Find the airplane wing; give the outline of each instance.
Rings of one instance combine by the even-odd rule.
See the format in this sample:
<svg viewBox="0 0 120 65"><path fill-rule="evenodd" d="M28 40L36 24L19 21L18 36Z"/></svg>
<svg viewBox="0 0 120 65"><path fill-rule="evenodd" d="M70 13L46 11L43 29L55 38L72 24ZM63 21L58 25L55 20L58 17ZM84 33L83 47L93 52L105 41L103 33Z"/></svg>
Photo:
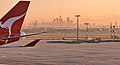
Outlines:
<svg viewBox="0 0 120 65"><path fill-rule="evenodd" d="M8 37L0 38L0 40L7 40L17 38L25 37L35 35L47 33L48 32L39 32L41 33L36 33L28 34L20 36L16 36Z"/></svg>

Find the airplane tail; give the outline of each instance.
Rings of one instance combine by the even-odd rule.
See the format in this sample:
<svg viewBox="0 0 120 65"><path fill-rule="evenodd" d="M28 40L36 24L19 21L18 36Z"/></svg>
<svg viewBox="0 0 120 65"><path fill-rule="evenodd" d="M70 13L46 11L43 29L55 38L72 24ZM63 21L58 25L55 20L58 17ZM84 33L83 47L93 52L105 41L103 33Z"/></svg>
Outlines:
<svg viewBox="0 0 120 65"><path fill-rule="evenodd" d="M31 47L36 45L40 40L41 39L37 39L28 44L22 47Z"/></svg>
<svg viewBox="0 0 120 65"><path fill-rule="evenodd" d="M0 19L0 28L1 32L0 30L0 36L1 38L4 37L16 36L20 36L20 32L23 22L24 19L29 5L30 1L19 1L7 14Z"/></svg>

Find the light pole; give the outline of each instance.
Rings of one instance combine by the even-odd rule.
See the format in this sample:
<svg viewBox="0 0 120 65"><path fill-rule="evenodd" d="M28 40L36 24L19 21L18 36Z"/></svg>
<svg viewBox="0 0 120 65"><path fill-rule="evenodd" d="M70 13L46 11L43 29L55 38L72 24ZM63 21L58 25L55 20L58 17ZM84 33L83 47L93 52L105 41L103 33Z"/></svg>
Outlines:
<svg viewBox="0 0 120 65"><path fill-rule="evenodd" d="M77 19L77 44L79 41L79 19L80 15L75 15L75 16Z"/></svg>
<svg viewBox="0 0 120 65"><path fill-rule="evenodd" d="M113 38L115 41L115 26L113 26Z"/></svg>
<svg viewBox="0 0 120 65"><path fill-rule="evenodd" d="M86 26L86 41L88 38L88 27L89 23L84 23Z"/></svg>

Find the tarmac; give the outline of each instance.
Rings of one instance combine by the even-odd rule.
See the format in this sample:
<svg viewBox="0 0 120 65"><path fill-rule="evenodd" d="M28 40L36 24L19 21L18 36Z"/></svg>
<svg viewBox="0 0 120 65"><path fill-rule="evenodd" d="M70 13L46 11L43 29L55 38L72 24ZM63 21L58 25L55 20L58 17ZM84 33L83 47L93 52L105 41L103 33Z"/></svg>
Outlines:
<svg viewBox="0 0 120 65"><path fill-rule="evenodd" d="M108 42L102 43L89 43L73 44L66 44L60 43L62 44L52 43L46 43L46 40L41 40L35 47L21 48L0 48L0 65L120 65L120 42L112 42L106 43ZM26 40L21 40L18 42L12 43L4 46L17 46L24 45L30 42L35 39L24 39Z"/></svg>

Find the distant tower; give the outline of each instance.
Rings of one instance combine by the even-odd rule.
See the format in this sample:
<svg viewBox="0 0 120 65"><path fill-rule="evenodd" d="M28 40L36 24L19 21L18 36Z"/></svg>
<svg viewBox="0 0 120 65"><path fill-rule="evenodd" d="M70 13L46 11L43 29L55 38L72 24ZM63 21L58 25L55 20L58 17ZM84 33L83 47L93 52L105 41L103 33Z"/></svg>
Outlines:
<svg viewBox="0 0 120 65"><path fill-rule="evenodd" d="M116 30L118 30L118 25L117 21L115 22Z"/></svg>
<svg viewBox="0 0 120 65"><path fill-rule="evenodd" d="M113 38L113 26L111 21L110 24L110 29L109 30L111 38Z"/></svg>
<svg viewBox="0 0 120 65"><path fill-rule="evenodd" d="M69 26L70 20L68 16L66 22L66 27L69 27L70 25Z"/></svg>
<svg viewBox="0 0 120 65"><path fill-rule="evenodd" d="M56 18L56 22L55 27L58 27L59 25L59 20L60 19Z"/></svg>
<svg viewBox="0 0 120 65"><path fill-rule="evenodd" d="M56 19L53 19L52 24L51 22L52 26L53 28L56 24Z"/></svg>
<svg viewBox="0 0 120 65"><path fill-rule="evenodd" d="M66 27L68 27L72 28L73 26L73 20L69 20L71 19L68 17L67 17L66 22Z"/></svg>
<svg viewBox="0 0 120 65"><path fill-rule="evenodd" d="M73 27L73 23L74 25L73 20L70 20L71 25L69 26Z"/></svg>
<svg viewBox="0 0 120 65"><path fill-rule="evenodd" d="M60 15L59 20L59 22L60 26L58 27L65 27L65 23Z"/></svg>
<svg viewBox="0 0 120 65"><path fill-rule="evenodd" d="M53 23L54 22L57 20L53 19Z"/></svg>
<svg viewBox="0 0 120 65"><path fill-rule="evenodd" d="M59 18L59 22L62 22L62 19L60 15Z"/></svg>
<svg viewBox="0 0 120 65"><path fill-rule="evenodd" d="M34 23L34 27L35 29L38 25L38 21L36 19Z"/></svg>
<svg viewBox="0 0 120 65"><path fill-rule="evenodd" d="M60 21L58 19L58 18L56 18L56 22Z"/></svg>
<svg viewBox="0 0 120 65"><path fill-rule="evenodd" d="M70 19L71 18L67 17L67 21L70 21Z"/></svg>
<svg viewBox="0 0 120 65"><path fill-rule="evenodd" d="M109 30L112 36L113 25L112 27L112 22L110 22L110 30Z"/></svg>

